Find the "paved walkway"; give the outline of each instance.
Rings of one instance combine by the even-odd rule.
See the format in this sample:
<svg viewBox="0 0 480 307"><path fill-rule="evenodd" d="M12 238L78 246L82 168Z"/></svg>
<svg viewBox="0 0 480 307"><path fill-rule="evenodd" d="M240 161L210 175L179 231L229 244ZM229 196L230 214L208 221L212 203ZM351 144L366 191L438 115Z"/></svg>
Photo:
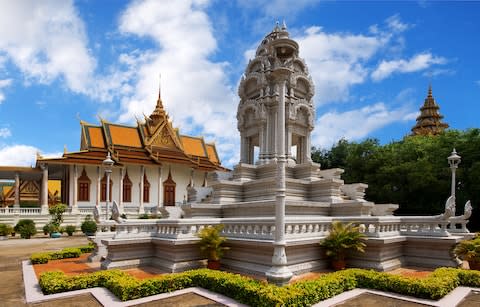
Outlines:
<svg viewBox="0 0 480 307"><path fill-rule="evenodd" d="M29 258L32 253L42 251L48 251L59 250L65 247L72 247L84 245L88 243L87 237L83 236L63 237L58 239L42 238L28 240L24 239L10 238L7 240L0 241L0 290L1 306L11 307L29 306L25 303L24 284L22 278L22 271L21 262ZM89 305L81 305L85 307Z"/></svg>

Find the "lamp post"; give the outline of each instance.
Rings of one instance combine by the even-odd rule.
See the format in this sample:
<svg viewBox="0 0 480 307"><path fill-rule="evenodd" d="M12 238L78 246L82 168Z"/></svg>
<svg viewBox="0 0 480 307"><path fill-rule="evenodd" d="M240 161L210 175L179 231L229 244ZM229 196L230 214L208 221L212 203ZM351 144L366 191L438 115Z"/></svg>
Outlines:
<svg viewBox="0 0 480 307"><path fill-rule="evenodd" d="M112 169L114 162L111 158L110 152L108 152L106 159L101 163L103 164L105 171L106 177L106 209L105 220L108 221L109 217L108 218L109 212L109 207L110 177L111 172L112 174Z"/></svg>
<svg viewBox="0 0 480 307"><path fill-rule="evenodd" d="M461 157L459 156L454 148L451 154L447 159L450 166L452 172L451 187L451 196L453 196L454 201L455 199L455 183L456 177L455 179L456 170L461 160Z"/></svg>

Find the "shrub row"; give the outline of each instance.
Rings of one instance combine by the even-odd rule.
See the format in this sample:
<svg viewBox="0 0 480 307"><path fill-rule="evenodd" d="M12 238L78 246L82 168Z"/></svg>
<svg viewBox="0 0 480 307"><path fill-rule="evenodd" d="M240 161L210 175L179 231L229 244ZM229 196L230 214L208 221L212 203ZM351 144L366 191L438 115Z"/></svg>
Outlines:
<svg viewBox="0 0 480 307"><path fill-rule="evenodd" d="M45 294L49 294L101 286L107 288L119 298L124 301L182 289L190 287L201 287L225 295L242 303L253 306L309 306L316 303L357 287L393 292L416 297L436 300L444 296L456 287L460 285L475 287L480 287L480 272L449 268L439 268L427 278L421 279L403 277L386 273L359 269L350 269L324 275L314 280L299 282L283 287L279 287L236 274L205 269L194 270L181 273L170 274L155 278L140 280L118 270L111 270L73 276L67 276L61 272L45 272L40 277L40 287Z"/></svg>
<svg viewBox="0 0 480 307"><path fill-rule="evenodd" d="M41 264L48 263L49 260L53 260L69 258L78 258L81 254L86 253L92 252L94 248L94 244L90 244L84 246L72 248L65 248L60 251L51 252L35 253L30 256L30 260L32 264Z"/></svg>

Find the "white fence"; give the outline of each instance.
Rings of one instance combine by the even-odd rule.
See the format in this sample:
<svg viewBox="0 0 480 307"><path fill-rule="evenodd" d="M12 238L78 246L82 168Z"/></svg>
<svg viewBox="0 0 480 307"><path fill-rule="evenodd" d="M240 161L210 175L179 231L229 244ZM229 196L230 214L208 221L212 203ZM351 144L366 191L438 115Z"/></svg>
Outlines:
<svg viewBox="0 0 480 307"><path fill-rule="evenodd" d="M323 237L329 233L333 221L352 222L360 227L361 231L368 237L376 238L403 236L447 237L456 234L468 233L463 223L457 223L462 227L456 228L447 220L442 220L431 217L327 217L302 218L285 218L285 239L315 239ZM223 224L224 228L222 234L229 238L273 241L276 221L272 218L250 218L246 219L238 218L213 218L211 219L188 219L130 220L116 224L116 230L115 238L150 237L155 237L171 239L188 239L195 238L197 233L203 228L210 225Z"/></svg>

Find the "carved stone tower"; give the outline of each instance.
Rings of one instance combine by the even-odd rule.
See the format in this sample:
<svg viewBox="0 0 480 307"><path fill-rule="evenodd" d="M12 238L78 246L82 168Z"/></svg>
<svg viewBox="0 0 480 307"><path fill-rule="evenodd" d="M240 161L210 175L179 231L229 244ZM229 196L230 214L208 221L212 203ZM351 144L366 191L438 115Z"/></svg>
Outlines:
<svg viewBox="0 0 480 307"><path fill-rule="evenodd" d="M237 113L238 127L241 137L241 155L240 162L248 164L267 164L278 159L278 141L280 137L278 133L279 117L278 107L282 99L285 101L285 152L289 164L310 162L310 134L314 127L315 110L313 105L314 87L313 83L304 60L298 57L299 47L297 43L290 39L285 24L281 27L277 24L271 33L266 36L256 51L255 58L250 61L240 83L239 90L240 101ZM254 157L255 147L258 147L258 157ZM292 148L296 148L296 154L292 155Z"/></svg>
<svg viewBox="0 0 480 307"><path fill-rule="evenodd" d="M420 109L421 113L416 120L416 125L412 129L412 135L436 135L442 132L450 126L442 122L443 116L439 114L439 107L434 98L432 94L432 89L429 85L428 94L423 105Z"/></svg>

